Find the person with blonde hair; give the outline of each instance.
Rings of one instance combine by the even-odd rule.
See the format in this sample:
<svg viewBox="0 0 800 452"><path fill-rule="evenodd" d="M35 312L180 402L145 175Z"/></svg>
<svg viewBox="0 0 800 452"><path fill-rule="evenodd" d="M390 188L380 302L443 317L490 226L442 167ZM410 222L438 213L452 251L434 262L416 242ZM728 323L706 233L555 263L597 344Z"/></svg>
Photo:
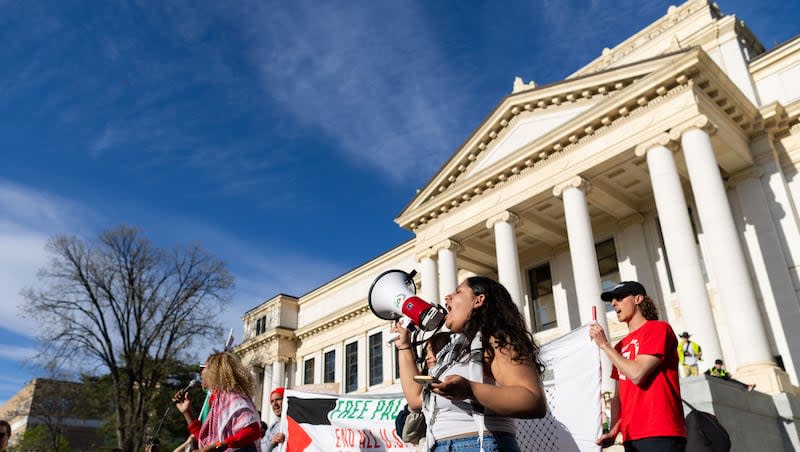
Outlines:
<svg viewBox="0 0 800 452"><path fill-rule="evenodd" d="M237 356L229 352L213 353L201 368L202 387L210 391L208 415L202 423L194 415L191 409L191 401L187 391L179 391L172 400L183 415L188 425L188 429L197 440L200 452L212 452L232 450L249 451L260 451L258 443L261 436L261 421L257 410L251 399L255 389L250 373L242 364Z"/></svg>
<svg viewBox="0 0 800 452"><path fill-rule="evenodd" d="M623 438L623 444L626 452L684 452L686 447L686 433L678 377L677 337L668 323L659 320L655 304L641 284L635 281L625 281L602 293L601 300L611 303L619 321L628 324L629 334L614 346L610 345L604 329L595 322L590 326L589 335L607 356L613 365L611 377L617 381L614 397L611 401L611 430L597 438L597 444L610 445L621 431Z"/></svg>

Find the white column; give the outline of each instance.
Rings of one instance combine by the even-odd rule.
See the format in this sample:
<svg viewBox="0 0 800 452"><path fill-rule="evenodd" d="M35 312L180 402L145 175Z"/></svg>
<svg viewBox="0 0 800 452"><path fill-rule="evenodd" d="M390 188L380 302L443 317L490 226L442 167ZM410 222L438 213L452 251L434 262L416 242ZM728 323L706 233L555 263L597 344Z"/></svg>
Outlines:
<svg viewBox="0 0 800 452"><path fill-rule="evenodd" d="M721 349L696 244L682 187L672 151L665 146L670 144L669 136L663 135L657 143L639 146L635 152L640 156L646 153L648 166L665 247L679 302L683 323L686 329L703 349L705 361L700 364L707 369L707 362L722 356Z"/></svg>
<svg viewBox="0 0 800 452"><path fill-rule="evenodd" d="M435 253L431 250L427 250L417 256L420 268L421 278L421 297L426 301L433 304L440 304L441 300L439 296L438 273L437 263L434 259Z"/></svg>
<svg viewBox="0 0 800 452"><path fill-rule="evenodd" d="M255 383L255 392L253 396L253 401L257 408L261 411L259 404L263 399L263 394L267 389L264 384L265 383L263 377L264 370L264 366L255 364L251 364L250 369L251 377Z"/></svg>
<svg viewBox="0 0 800 452"><path fill-rule="evenodd" d="M593 233L584 191L589 189L588 182L580 177L576 177L554 188L554 195L563 199L573 277L578 302L581 325L592 321L592 307L597 307L597 321L608 331L605 315L605 306L600 297L602 291Z"/></svg>
<svg viewBox="0 0 800 452"><path fill-rule="evenodd" d="M459 243L453 240L447 239L434 247L438 255L439 271L439 300L443 300L446 295L454 292L459 283L457 277L456 255L461 247Z"/></svg>
<svg viewBox="0 0 800 452"><path fill-rule="evenodd" d="M271 371L271 386L269 392L265 393L266 401L266 407L268 407L269 415L269 420L268 424L272 424L276 420L276 416L272 413L269 401L269 395L275 388L284 386L285 378L285 366L283 361L276 360L272 362ZM265 380L267 373L265 370Z"/></svg>
<svg viewBox="0 0 800 452"><path fill-rule="evenodd" d="M794 385L798 385L798 377L795 363L800 359L800 337L796 337L793 332L800 323L800 306L786 262L786 258L775 223L769 209L769 204L760 179L762 172L756 166L748 170L734 175L728 181L728 186L734 186L734 193L744 222L742 226L744 242L747 247L764 306L773 334L776 347L783 358L784 366Z"/></svg>
<svg viewBox="0 0 800 452"><path fill-rule="evenodd" d="M740 364L736 372L740 379L749 377L743 373L758 373L765 367L775 367L761 316L755 300L754 292L722 180L708 133L698 127L708 124L704 117L704 122L681 133L681 141L700 220L704 233L708 238L710 263L713 268L727 324L734 333L732 339Z"/></svg>
<svg viewBox="0 0 800 452"><path fill-rule="evenodd" d="M504 285L509 292L520 313L525 313L522 284L520 272L519 258L515 232L515 224L520 220L513 212L506 211L487 220L486 225L487 229L494 229L497 261L498 275L499 282Z"/></svg>
<svg viewBox="0 0 800 452"><path fill-rule="evenodd" d="M564 245L553 250L553 257L550 262L551 274L553 285L553 295L556 307L556 316L559 330L565 334L580 326L579 311L575 294L575 290L568 246ZM599 314L606 312L602 311Z"/></svg>
<svg viewBox="0 0 800 452"><path fill-rule="evenodd" d="M592 321L592 308L596 308L596 320L610 336L606 317L605 304L600 298L602 291L593 233L584 191L589 189L588 181L578 176L555 187L553 192L556 197L560 196L563 200L572 268L581 324L585 324ZM614 391L614 384L610 378L611 370L611 364L606 355L601 352L601 372L602 378L601 387L604 392Z"/></svg>
<svg viewBox="0 0 800 452"><path fill-rule="evenodd" d="M635 214L618 221L618 226L621 231L615 237L615 242L619 251L618 260L620 279L624 281L633 280L640 282L648 290L648 294L656 301L655 295L657 286L654 272L651 264L652 260L648 254L643 226L644 218L641 214Z"/></svg>

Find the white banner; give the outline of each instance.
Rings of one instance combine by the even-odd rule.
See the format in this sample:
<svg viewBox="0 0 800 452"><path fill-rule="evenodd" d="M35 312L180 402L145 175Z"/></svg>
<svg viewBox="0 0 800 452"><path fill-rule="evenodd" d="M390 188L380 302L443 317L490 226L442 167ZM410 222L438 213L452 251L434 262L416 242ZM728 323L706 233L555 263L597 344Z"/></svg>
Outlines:
<svg viewBox="0 0 800 452"><path fill-rule="evenodd" d="M546 368L543 381L548 407L548 413L544 419L517 419L517 438L522 451L596 452L601 448L594 442L601 433L601 378L599 349L589 337L587 324L541 347L539 356Z"/></svg>

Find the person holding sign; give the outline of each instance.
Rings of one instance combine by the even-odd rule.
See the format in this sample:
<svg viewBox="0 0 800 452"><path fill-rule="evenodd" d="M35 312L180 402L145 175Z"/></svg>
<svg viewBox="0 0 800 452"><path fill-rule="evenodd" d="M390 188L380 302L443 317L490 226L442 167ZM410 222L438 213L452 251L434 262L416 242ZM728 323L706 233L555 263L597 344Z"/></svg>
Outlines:
<svg viewBox="0 0 800 452"><path fill-rule="evenodd" d="M655 304L640 283L633 281L626 281L601 294L601 300L611 303L619 321L628 324L629 333L615 346L611 346L604 330L599 324L593 323L589 330L590 337L607 356L613 365L611 377L617 380L615 395L611 402L611 430L597 438L597 444L610 445L621 431L626 452L660 451L665 452L684 452L686 445L686 433L678 379L677 337L668 323L659 320Z"/></svg>
<svg viewBox="0 0 800 452"><path fill-rule="evenodd" d="M436 364L428 373L433 381L414 381L422 373L417 366L408 331L399 324L392 329L401 335L395 344L399 352L401 387L411 410L423 409L428 424L425 450L439 452L451 450L468 451L520 451L515 436L515 418L542 418L546 413L545 394L539 380L544 368L538 358L538 349L508 291L498 282L486 277L471 277L462 282L455 291L445 297L445 325L451 332L450 342L436 355Z"/></svg>

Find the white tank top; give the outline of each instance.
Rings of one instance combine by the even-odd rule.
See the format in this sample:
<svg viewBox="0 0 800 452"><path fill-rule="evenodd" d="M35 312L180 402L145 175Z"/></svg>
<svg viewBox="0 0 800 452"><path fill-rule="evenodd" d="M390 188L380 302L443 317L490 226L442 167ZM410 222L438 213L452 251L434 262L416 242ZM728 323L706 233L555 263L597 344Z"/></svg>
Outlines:
<svg viewBox="0 0 800 452"><path fill-rule="evenodd" d="M465 434L477 431L477 425L472 416L473 410L469 400L453 401L432 393L431 395L434 401L434 412L431 430L434 439L440 439ZM498 415L487 409L484 414L486 430L493 432L499 432L516 433L516 425L514 419ZM449 375L459 375L465 378L469 379L469 356L467 355L447 369L438 379L442 380ZM497 384L491 377L484 376L484 383L491 384Z"/></svg>

